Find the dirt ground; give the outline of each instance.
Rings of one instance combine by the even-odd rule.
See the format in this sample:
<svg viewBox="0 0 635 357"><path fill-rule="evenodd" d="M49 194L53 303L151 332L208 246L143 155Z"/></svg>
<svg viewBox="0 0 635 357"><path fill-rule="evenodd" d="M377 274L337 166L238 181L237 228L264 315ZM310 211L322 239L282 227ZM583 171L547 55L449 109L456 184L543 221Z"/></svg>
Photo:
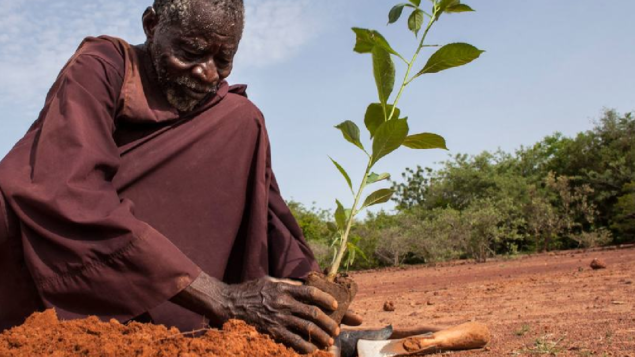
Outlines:
<svg viewBox="0 0 635 357"><path fill-rule="evenodd" d="M542 355L575 356L635 356L635 248L590 252L563 252L510 259L501 259L481 264L461 262L434 267L418 267L351 273L361 289L352 307L365 318L364 326L384 326L391 323L396 327L410 327L418 325L450 326L470 321L478 321L488 325L493 335L491 343L485 350L453 353L462 356L509 356ZM607 269L592 270L589 265L594 257L606 263ZM393 312L382 311L385 301L393 301L397 309Z"/></svg>
<svg viewBox="0 0 635 357"><path fill-rule="evenodd" d="M60 321L53 309L40 313L35 313L22 325L0 334L0 357L33 357L37 356L68 357L82 356L89 357L110 357L125 356L148 357L196 357L200 356L229 357L300 357L294 351L280 344L275 343L270 337L260 334L252 327L241 321L231 320L225 323L222 330L213 329L197 331L200 337L190 338L193 333L182 333L175 328L168 329L164 326L133 322L124 325L114 320L103 322L95 317L80 320ZM306 357L327 357L331 355L321 350Z"/></svg>

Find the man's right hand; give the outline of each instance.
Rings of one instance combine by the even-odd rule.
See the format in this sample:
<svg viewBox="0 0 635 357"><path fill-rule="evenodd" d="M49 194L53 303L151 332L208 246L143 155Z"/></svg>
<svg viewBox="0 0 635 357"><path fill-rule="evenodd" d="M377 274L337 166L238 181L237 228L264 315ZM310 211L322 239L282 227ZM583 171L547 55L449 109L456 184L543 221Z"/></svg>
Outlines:
<svg viewBox="0 0 635 357"><path fill-rule="evenodd" d="M212 323L219 326L230 318L243 320L282 343L301 353L310 353L319 348L330 347L333 343L333 338L339 334L340 330L337 324L321 310L331 311L337 308L337 302L332 296L316 288L302 285L289 281L267 277L237 285L228 285L203 273L191 285L173 298L172 302L208 317Z"/></svg>

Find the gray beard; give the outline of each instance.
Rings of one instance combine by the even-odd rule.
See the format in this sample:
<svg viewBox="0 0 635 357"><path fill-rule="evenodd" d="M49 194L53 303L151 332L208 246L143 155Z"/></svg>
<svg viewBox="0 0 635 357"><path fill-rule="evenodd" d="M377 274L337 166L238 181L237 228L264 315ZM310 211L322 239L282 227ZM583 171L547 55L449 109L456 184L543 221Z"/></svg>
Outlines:
<svg viewBox="0 0 635 357"><path fill-rule="evenodd" d="M200 102L199 100L192 98L179 94L177 90L173 87L164 87L163 91L169 104L180 112L189 112L193 110Z"/></svg>
<svg viewBox="0 0 635 357"><path fill-rule="evenodd" d="M218 86L203 86L185 75L174 79L169 78L166 71L163 66L161 66L158 56L153 56L153 64L159 85L165 96L169 104L180 112L186 113L191 111L199 104L207 98L216 94ZM179 91L179 88L188 88L198 92L203 92L208 93L206 97L202 99L191 98L181 91Z"/></svg>

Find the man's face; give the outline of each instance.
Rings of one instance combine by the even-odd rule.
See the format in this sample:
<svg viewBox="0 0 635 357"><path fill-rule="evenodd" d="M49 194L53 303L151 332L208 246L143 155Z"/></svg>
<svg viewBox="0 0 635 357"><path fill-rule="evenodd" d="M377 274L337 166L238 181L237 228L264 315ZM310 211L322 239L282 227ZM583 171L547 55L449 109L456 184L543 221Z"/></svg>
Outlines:
<svg viewBox="0 0 635 357"><path fill-rule="evenodd" d="M231 73L234 57L240 40L242 28L242 19L235 21L229 16L203 0L191 0L189 10L175 21L156 18L154 24L144 16L144 25L148 39L148 48L158 81L170 104L181 112L189 112L205 99L215 94L219 84Z"/></svg>

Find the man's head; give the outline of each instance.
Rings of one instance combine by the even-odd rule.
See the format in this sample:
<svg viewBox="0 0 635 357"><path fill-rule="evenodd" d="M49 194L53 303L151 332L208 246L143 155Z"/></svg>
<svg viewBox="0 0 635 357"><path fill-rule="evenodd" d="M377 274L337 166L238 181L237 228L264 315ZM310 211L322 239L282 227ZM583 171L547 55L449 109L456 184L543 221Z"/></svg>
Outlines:
<svg viewBox="0 0 635 357"><path fill-rule="evenodd" d="M189 112L204 99L215 93L220 82L229 75L232 69L233 61L242 33L244 22L244 8L242 0L155 0L154 5L146 10L143 16L143 24L147 39L146 44L160 85L171 105L181 112Z"/></svg>

